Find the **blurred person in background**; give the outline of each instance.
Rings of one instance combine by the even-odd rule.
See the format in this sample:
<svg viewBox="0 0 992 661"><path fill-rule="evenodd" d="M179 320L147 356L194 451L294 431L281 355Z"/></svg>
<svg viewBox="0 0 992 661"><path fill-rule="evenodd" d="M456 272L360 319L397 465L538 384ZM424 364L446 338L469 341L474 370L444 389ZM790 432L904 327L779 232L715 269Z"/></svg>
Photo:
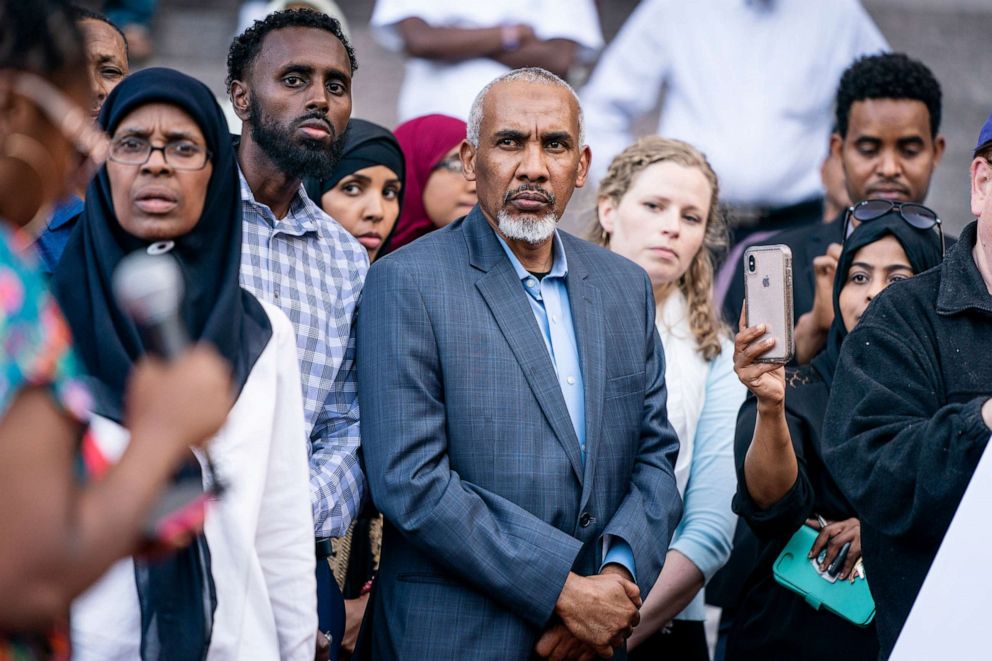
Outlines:
<svg viewBox="0 0 992 661"><path fill-rule="evenodd" d="M395 137L388 129L362 119L353 119L349 122L341 155L330 177L323 179L308 179L304 182L308 196L322 207L324 211L360 242L368 252L370 263L388 245L400 214L405 174L403 153Z"/></svg>
<svg viewBox="0 0 992 661"><path fill-rule="evenodd" d="M207 86L172 69L151 68L129 77L108 99L100 124L112 137L108 162L91 185L79 229L70 240L53 279L53 289L74 334L79 355L99 389L93 424L102 443L126 443L131 427L123 416L123 377L134 362L150 350L131 317L121 312L112 290L113 275L122 258L135 251L169 255L178 262L185 282L180 318L191 339L215 345L232 367L235 399L223 427L209 445L212 463L202 470L196 458L183 467L219 495L206 509L203 534L191 546L164 559L123 559L72 605L72 636L75 659L247 658L313 659L316 618L313 544L306 441L294 332L288 319L277 307L259 301L239 285L242 215L235 154L221 109Z"/></svg>
<svg viewBox="0 0 992 661"><path fill-rule="evenodd" d="M115 25L120 27L128 42L131 56L136 62L143 62L151 58L154 50L151 29L151 23L159 0L105 0L103 7L103 12Z"/></svg>
<svg viewBox="0 0 992 661"><path fill-rule="evenodd" d="M843 166L839 153L829 150L821 165L820 172L824 192L821 223L829 223L848 208L851 204L846 186ZM746 249L753 245L774 243L773 237L779 234L780 230L760 230L752 233L734 244L723 260L718 270L714 287L715 302L719 310L723 310L728 291L742 267L742 258ZM828 288L832 291L832 272ZM839 251L840 245L836 244L835 249ZM837 260L835 253L832 259Z"/></svg>
<svg viewBox="0 0 992 661"><path fill-rule="evenodd" d="M96 119L108 95L129 74L128 44L123 32L102 14L75 5L70 7L70 13L84 39L92 101L92 118ZM53 272L82 210L86 187L89 182L82 182L80 189L72 192L55 208L44 231L40 234L35 244L35 249L40 259L42 270L49 275Z"/></svg>
<svg viewBox="0 0 992 661"><path fill-rule="evenodd" d="M926 65L901 53L887 53L862 57L844 72L836 92L834 132L829 147L841 163L849 199L855 205L865 200L876 199L922 204L926 200L933 174L943 155L946 141L940 131L942 111L942 91L939 83ZM796 364L805 364L823 347L833 319L830 297L838 247L842 241L847 213L845 209L829 222L783 232L767 239L766 243L780 243L791 247L793 263L793 305L795 325ZM724 317L728 320L739 317L744 297L744 272L739 263L724 302Z"/></svg>
<svg viewBox="0 0 992 661"><path fill-rule="evenodd" d="M92 103L86 83L84 46L64 3L53 0L0 0L0 220L0 361L0 569L0 658L69 658L64 622L70 600L103 574L115 560L135 551L144 539L146 519L189 447L203 442L218 430L230 405L229 368L212 349L197 347L168 366L149 358L119 377L126 381L127 413L134 439L118 461L98 480L82 482L77 478L82 438L92 400L72 348L68 328L30 253L30 232L48 217L48 208L75 186L106 153L105 139L90 123L88 111Z"/></svg>
<svg viewBox="0 0 992 661"><path fill-rule="evenodd" d="M398 118L401 122L427 114L441 113L467 120L472 102L479 90L495 78L514 68L541 67L565 79L592 60L603 44L597 9L594 0L501 0L497 2L479 2L459 0L376 0L371 22L374 38L388 50L405 53L408 57L398 103Z"/></svg>
<svg viewBox="0 0 992 661"><path fill-rule="evenodd" d="M358 61L337 20L306 8L272 13L233 40L228 55L228 92L235 111L244 124L238 150L244 229L243 233L241 284L256 296L281 308L295 325L302 378L307 437L310 442L310 482L317 564L318 606L322 634L317 640L334 654L344 632L344 603L326 560L332 550L329 538L344 536L360 510L366 483L359 460L360 428L353 320L369 263L366 249L305 194L303 177L322 179L331 176L340 156L352 106L352 83Z"/></svg>
<svg viewBox="0 0 992 661"><path fill-rule="evenodd" d="M271 13L288 9L310 9L327 15L338 21L346 38L351 39L351 32L343 12L335 0L273 0L266 2L266 0L246 0L241 6L239 13L238 30L239 34L248 28L257 20L262 20L266 16Z"/></svg>
<svg viewBox="0 0 992 661"><path fill-rule="evenodd" d="M649 135L633 144L615 157L599 187L598 222L593 239L644 267L651 279L657 311L656 324L663 343L667 373L679 375L669 383L667 410L669 419L681 441L675 471L678 488L684 500L684 514L672 540L662 572L640 610L641 620L628 642L631 659L709 660L704 624L703 585L729 558L736 517L729 507L735 484L732 443L735 421L746 391L734 374L731 337L713 302L712 289L714 270L710 252L726 248L727 226L718 208L719 190L716 176L703 155L687 143Z"/></svg>
<svg viewBox="0 0 992 661"><path fill-rule="evenodd" d="M819 222L822 213L820 168L832 125L833 93L844 69L858 56L889 49L885 40L858 0L815 3L799 0L681 2L677 0L645 0L639 4L601 58L582 94L594 158L592 178L598 181L612 157L633 141L633 123L652 109L665 89L657 134L687 141L706 153L718 174L735 242L751 231L777 229Z"/></svg>
<svg viewBox="0 0 992 661"><path fill-rule="evenodd" d="M849 549L836 580L848 580L862 552L862 522L824 463L824 437L832 428L845 427L853 407L829 416L826 410L830 392L847 386L834 376L845 337L855 328L871 301L884 289L939 265L942 257L941 242L936 231L914 227L897 211L892 211L857 227L846 240L836 270L831 302L835 312L827 345L809 364L797 368L754 361L775 345L773 340L759 340L766 330L763 326L744 328L742 313L733 359L738 376L752 393L741 409L736 430L735 449L738 483L733 507L759 539L759 559L745 581L744 593L727 641L726 661L756 658L787 661L802 659L830 661L838 658L871 661L878 658L879 642L874 624L862 628L826 610L811 607L802 596L775 582L772 566L794 533L804 524L820 530L808 557L816 559L823 549L825 556L818 564L821 571L827 569L847 542ZM867 578L874 593L875 573L868 567ZM874 347L867 347L866 356L874 355ZM888 414L888 409L877 409L879 414Z"/></svg>
<svg viewBox="0 0 992 661"><path fill-rule="evenodd" d="M394 133L402 149L407 169L407 174L403 195L403 209L388 248L383 253L397 249L438 228L443 227L468 213L477 201L475 183L464 178L459 152L460 147L466 136L466 122L450 116L433 114L409 120L395 128Z"/></svg>

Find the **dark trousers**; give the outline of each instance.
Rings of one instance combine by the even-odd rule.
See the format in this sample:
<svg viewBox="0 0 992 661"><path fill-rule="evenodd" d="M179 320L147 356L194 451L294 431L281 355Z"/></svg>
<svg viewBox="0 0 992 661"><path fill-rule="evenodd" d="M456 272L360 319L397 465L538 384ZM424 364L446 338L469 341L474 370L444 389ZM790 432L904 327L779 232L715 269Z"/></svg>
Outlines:
<svg viewBox="0 0 992 661"><path fill-rule="evenodd" d="M318 622L319 629L330 636L330 661L336 661L340 653L345 626L345 610L344 599L331 570L326 557L322 558L318 556L316 571Z"/></svg>
<svg viewBox="0 0 992 661"><path fill-rule="evenodd" d="M627 655L630 661L665 661L669 660L690 661L709 661L710 657L706 640L704 624L702 621L674 620L667 631L658 631Z"/></svg>

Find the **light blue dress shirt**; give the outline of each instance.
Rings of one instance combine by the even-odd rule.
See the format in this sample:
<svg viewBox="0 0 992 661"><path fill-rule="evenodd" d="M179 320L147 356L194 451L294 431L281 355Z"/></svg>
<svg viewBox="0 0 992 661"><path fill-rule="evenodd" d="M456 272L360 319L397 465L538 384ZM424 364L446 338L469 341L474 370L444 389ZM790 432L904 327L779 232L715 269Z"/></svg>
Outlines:
<svg viewBox="0 0 992 661"><path fill-rule="evenodd" d="M519 261L502 237L496 236L521 282L552 361L569 414L580 445L581 457L584 465L586 454L586 434L584 388L578 348L567 286L568 265L562 244L556 230L553 240L553 262L551 271L540 279L529 272ZM622 565L636 578L633 552L625 540L608 535L604 542L603 565L614 563Z"/></svg>

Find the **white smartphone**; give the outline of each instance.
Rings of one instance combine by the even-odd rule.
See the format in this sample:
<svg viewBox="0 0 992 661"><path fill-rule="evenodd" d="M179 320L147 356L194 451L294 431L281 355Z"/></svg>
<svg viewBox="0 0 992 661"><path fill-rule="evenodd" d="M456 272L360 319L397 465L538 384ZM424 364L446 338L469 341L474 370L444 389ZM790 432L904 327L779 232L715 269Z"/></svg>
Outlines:
<svg viewBox="0 0 992 661"><path fill-rule="evenodd" d="M788 363L794 356L794 334L791 248L785 245L750 246L744 253L743 262L745 281L745 323L749 328L764 323L769 330L757 341L770 337L775 338L775 345L755 362Z"/></svg>

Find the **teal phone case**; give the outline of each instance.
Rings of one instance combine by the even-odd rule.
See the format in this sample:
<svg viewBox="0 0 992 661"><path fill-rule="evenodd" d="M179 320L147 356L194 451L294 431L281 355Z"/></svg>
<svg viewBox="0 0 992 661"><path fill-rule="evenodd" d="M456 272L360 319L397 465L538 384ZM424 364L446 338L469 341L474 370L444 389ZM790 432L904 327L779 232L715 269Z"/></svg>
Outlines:
<svg viewBox="0 0 992 661"><path fill-rule="evenodd" d="M834 584L822 578L811 564L808 554L819 532L804 524L791 538L785 548L775 561L773 568L774 579L781 585L799 594L815 609L823 608L856 625L866 627L875 617L875 604L866 579L857 578L853 584L848 580L838 579Z"/></svg>

